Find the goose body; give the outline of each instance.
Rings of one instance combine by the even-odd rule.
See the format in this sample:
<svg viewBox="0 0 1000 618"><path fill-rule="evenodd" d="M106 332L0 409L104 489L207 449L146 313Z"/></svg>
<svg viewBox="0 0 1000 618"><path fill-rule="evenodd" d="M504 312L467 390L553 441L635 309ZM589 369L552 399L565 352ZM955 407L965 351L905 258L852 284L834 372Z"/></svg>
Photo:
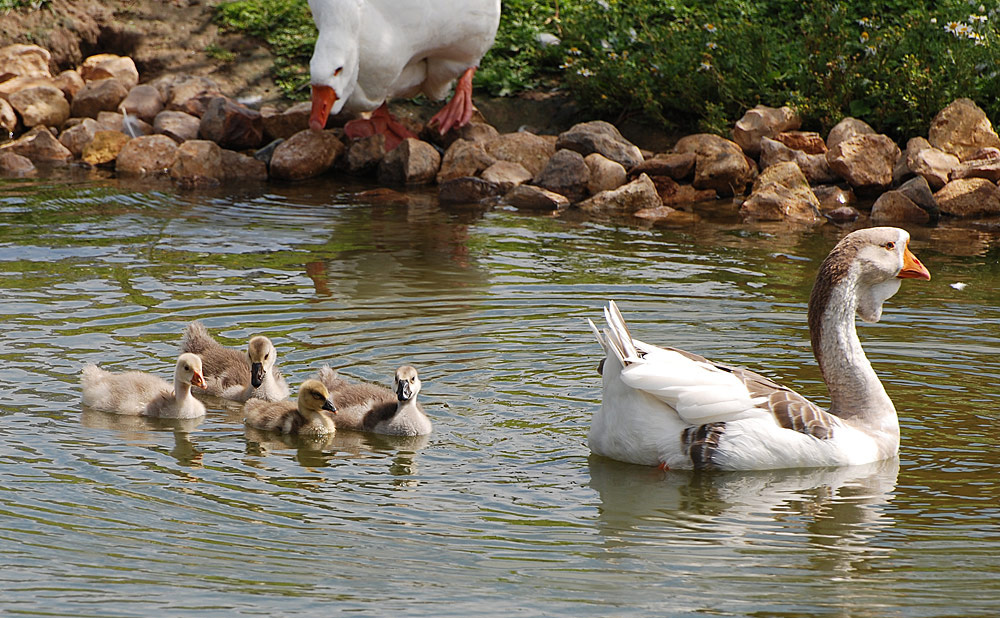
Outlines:
<svg viewBox="0 0 1000 618"><path fill-rule="evenodd" d="M204 416L206 412L204 405L191 394L191 385L204 386L201 360L196 354L184 353L179 356L175 368L173 385L159 377L139 371L109 372L93 364L84 365L81 376L82 394L83 403L95 409L122 414L167 418L186 419Z"/></svg>
<svg viewBox="0 0 1000 618"><path fill-rule="evenodd" d="M430 434L432 430L432 423L416 400L421 386L416 368L406 365L397 370L394 378L393 391L373 384L347 382L338 376L336 371L327 366L320 369L317 377L329 391L338 411L335 421L338 428L389 435L414 436Z"/></svg>
<svg viewBox="0 0 1000 618"><path fill-rule="evenodd" d="M287 384L276 364L276 349L267 337L259 336L251 337L246 352L220 345L201 323L196 321L187 325L182 343L182 351L198 354L202 358L205 382L202 389L205 393L231 400L244 402L252 398L274 401L281 401L289 398L290 392Z"/></svg>
<svg viewBox="0 0 1000 618"><path fill-rule="evenodd" d="M330 400L328 391L320 381L308 380L301 385L296 402L286 401L274 402L255 399L248 400L244 407L246 425L254 428L286 434L311 435L315 436L332 434L337 430L330 415L336 413L336 408Z"/></svg>
<svg viewBox="0 0 1000 618"><path fill-rule="evenodd" d="M313 108L309 126L318 130L324 127L329 114L344 111L354 113L381 110L388 99L395 97L411 97L421 93L433 100L443 100L455 78L460 78L454 99L430 122L438 125L442 134L453 126L462 126L472 117L471 86L472 76L482 57L493 44L500 17L500 0L308 0L319 33L310 66L313 95Z"/></svg>
<svg viewBox="0 0 1000 618"><path fill-rule="evenodd" d="M902 229L882 227L855 231L842 239L821 265L809 304L809 322L812 346L830 393L831 407L825 411L793 391L751 371L711 362L700 356L672 348L662 348L633 339L614 301L605 310L606 326L602 332L589 322L607 355L602 363L603 391L601 408L594 416L587 440L593 452L621 461L683 469L719 469L742 470L865 464L895 456L899 446L899 428L896 410L865 355L856 334L855 314L869 322L879 321L883 303L897 291L903 278L930 279L929 271L908 251L909 234Z"/></svg>

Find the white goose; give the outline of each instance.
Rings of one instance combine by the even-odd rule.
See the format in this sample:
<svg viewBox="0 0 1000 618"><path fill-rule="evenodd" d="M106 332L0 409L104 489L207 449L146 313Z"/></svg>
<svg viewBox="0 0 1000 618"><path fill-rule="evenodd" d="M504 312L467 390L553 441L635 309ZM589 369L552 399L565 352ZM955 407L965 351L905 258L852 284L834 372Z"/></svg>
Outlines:
<svg viewBox="0 0 1000 618"><path fill-rule="evenodd" d="M315 436L331 435L337 430L330 415L336 414L336 407L330 400L330 396L325 386L317 380L305 380L299 390L296 404L290 401L273 402L254 399L247 401L244 407L246 425L254 428L288 434Z"/></svg>
<svg viewBox="0 0 1000 618"><path fill-rule="evenodd" d="M271 341L266 336L255 336L250 339L246 352L223 346L214 339L200 322L194 321L187 326L181 345L183 351L198 354L203 360L205 371L205 383L200 386L209 394L231 400L244 402L252 398L274 401L280 401L288 398L290 393L288 386L279 369L275 366L277 353Z"/></svg>
<svg viewBox="0 0 1000 618"><path fill-rule="evenodd" d="M316 377L329 390L331 398L337 406L338 413L335 422L338 428L389 435L406 436L417 436L431 434L432 423L416 400L422 386L417 371L413 366L405 365L398 368L395 374L392 391L380 386L364 383L350 383L339 377L336 371L327 366L322 367Z"/></svg>
<svg viewBox="0 0 1000 618"><path fill-rule="evenodd" d="M442 133L468 123L473 112L471 97L473 76L480 60L493 43L500 18L500 0L308 0L319 33L310 65L313 104L309 127L322 131L330 114L345 110L352 113L375 111L369 120L352 120L344 127L348 137L356 138L379 133L386 135L386 149L393 149L401 140L415 136L389 114L386 103L389 98L414 96L420 92L434 100L444 99L454 79L458 78L454 98L429 121Z"/></svg>
<svg viewBox="0 0 1000 618"><path fill-rule="evenodd" d="M602 363L603 398L600 410L594 415L588 438L592 452L622 461L680 469L720 469L741 470L864 464L897 455L899 444L899 428L896 410L865 355L856 334L855 313L867 322L879 321L883 303L897 291L903 278L930 279L930 273L908 249L909 234L899 228L882 227L855 231L841 239L821 265L809 303L809 323L812 347L831 395L831 408L826 412L794 392L748 370L719 364L680 350L653 346L632 338L614 302L605 309L607 328L602 332L589 322L607 355Z"/></svg>
<svg viewBox="0 0 1000 618"><path fill-rule="evenodd" d="M83 403L95 409L114 413L166 418L187 419L204 416L206 412L205 406L191 394L191 385L204 386L201 360L196 354L185 353L178 356L172 385L157 376L138 371L115 373L104 370L93 364L83 366L81 377Z"/></svg>

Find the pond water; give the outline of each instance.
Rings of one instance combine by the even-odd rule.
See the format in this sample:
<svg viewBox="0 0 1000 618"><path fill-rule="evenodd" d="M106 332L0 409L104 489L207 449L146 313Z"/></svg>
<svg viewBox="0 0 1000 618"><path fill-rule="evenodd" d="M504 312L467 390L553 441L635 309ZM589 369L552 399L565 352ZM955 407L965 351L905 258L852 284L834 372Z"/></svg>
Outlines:
<svg viewBox="0 0 1000 618"><path fill-rule="evenodd" d="M934 275L930 282L906 281L878 324L860 327L862 342L900 412L903 437L899 459L860 468L729 474L666 472L597 458L585 446L589 421L600 402L599 349L584 321L616 298L637 337L763 371L825 404L825 391L810 353L804 308L818 264L845 229L740 225L724 212L665 228L544 217L505 210L442 209L430 195L414 193L408 201L376 200L337 180L192 193L78 173L45 180L0 181L0 613L6 615L141 616L325 616L340 612L376 616L1000 616L1000 340L1000 231L987 225L912 229L912 248ZM325 363L356 379L387 384L399 363L417 365L425 386L420 396L436 427L427 439L403 440L344 432L327 441L299 441L245 433L239 405L209 399L207 417L191 422L157 422L82 409L78 371L88 360L112 369L138 368L169 378L184 325L198 318L227 345L242 346L256 332L271 336L292 389Z"/></svg>

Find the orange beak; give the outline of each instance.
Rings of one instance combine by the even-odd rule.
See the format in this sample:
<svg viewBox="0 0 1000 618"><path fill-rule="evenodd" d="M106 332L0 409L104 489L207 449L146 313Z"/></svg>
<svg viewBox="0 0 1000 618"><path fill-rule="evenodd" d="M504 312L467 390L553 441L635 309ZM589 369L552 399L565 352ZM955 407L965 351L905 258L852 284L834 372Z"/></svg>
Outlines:
<svg viewBox="0 0 1000 618"><path fill-rule="evenodd" d="M191 384L194 386L201 388L205 388L205 382L203 376L199 373L195 372L192 377Z"/></svg>
<svg viewBox="0 0 1000 618"><path fill-rule="evenodd" d="M907 247L904 251L904 259L903 266L897 277L900 278L909 278L930 280L930 273L926 268L910 251Z"/></svg>
<svg viewBox="0 0 1000 618"><path fill-rule="evenodd" d="M312 130L320 131L324 129L330 112L338 97L335 91L330 86L312 85L312 106L309 125Z"/></svg>

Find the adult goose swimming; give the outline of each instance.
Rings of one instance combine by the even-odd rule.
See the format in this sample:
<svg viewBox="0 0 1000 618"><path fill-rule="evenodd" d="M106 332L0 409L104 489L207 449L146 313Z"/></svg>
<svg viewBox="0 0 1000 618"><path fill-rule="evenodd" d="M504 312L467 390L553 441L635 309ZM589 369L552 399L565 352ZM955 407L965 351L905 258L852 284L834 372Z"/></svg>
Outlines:
<svg viewBox="0 0 1000 618"><path fill-rule="evenodd" d="M227 399L242 402L252 398L274 401L280 401L288 398L290 392L287 384L276 364L277 351L267 337L258 335L251 338L245 352L219 344L199 321L187 325L181 345L183 351L198 354L204 363L204 384L199 385L206 393Z"/></svg>
<svg viewBox="0 0 1000 618"><path fill-rule="evenodd" d="M310 64L312 95L311 129L322 130L330 113L336 114L344 110L350 113L375 111L370 118L353 120L345 125L345 133L353 139L379 133L386 136L386 148L392 150L401 140L416 136L389 114L386 101L394 97L410 97L422 93L434 100L444 99L454 79L458 78L454 96L429 122L443 134L470 121L474 109L471 98L473 76L481 58L493 44L500 17L500 0L308 0L319 33Z"/></svg>
<svg viewBox="0 0 1000 618"><path fill-rule="evenodd" d="M206 415L205 406L191 394L191 385L204 386L201 360L196 354L184 353L178 357L172 385L161 378L141 371L109 372L93 364L84 365L81 373L82 399L84 404L96 409L119 414L181 419L197 418Z"/></svg>
<svg viewBox="0 0 1000 618"><path fill-rule="evenodd" d="M808 318L812 347L830 394L831 406L826 412L795 392L749 370L718 364L679 349L657 347L632 338L614 301L605 309L606 327L602 332L589 322L607 355L602 364L603 396L601 409L594 415L588 438L592 452L621 461L680 469L715 469L744 470L864 464L896 456L899 446L899 425L895 408L864 353L856 333L855 314L868 323L880 320L883 303L899 289L902 278L930 279L930 273L908 249L909 233L897 228L879 227L854 231L838 242L820 267L809 303Z"/></svg>

